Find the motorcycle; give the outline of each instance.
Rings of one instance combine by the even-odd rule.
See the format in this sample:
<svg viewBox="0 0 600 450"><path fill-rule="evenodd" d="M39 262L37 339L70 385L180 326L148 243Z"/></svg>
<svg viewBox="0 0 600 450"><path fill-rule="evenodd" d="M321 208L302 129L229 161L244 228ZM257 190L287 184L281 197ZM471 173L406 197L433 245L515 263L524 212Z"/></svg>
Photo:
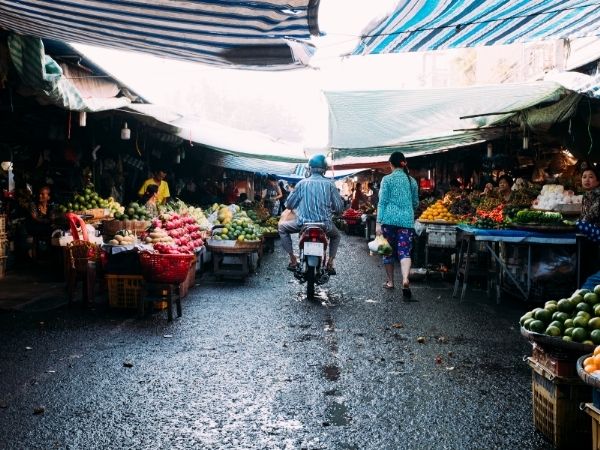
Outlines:
<svg viewBox="0 0 600 450"><path fill-rule="evenodd" d="M327 254L329 239L325 231L325 223L306 223L300 231L299 238L300 263L293 275L302 283L306 282L306 292L308 300L314 300L315 288L315 284L320 285L329 281L329 275L326 270Z"/></svg>

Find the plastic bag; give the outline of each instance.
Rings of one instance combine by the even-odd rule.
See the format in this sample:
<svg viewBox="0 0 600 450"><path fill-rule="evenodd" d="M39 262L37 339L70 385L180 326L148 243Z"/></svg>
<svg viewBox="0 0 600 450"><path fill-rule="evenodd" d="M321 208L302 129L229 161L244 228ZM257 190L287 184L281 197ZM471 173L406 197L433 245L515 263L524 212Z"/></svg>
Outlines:
<svg viewBox="0 0 600 450"><path fill-rule="evenodd" d="M383 236L379 235L372 241L368 243L368 248L372 251L382 255L387 256L391 255L393 251L387 240Z"/></svg>
<svg viewBox="0 0 600 450"><path fill-rule="evenodd" d="M419 236L424 232L426 228L424 224L417 220L416 219L413 226L416 234L418 236Z"/></svg>

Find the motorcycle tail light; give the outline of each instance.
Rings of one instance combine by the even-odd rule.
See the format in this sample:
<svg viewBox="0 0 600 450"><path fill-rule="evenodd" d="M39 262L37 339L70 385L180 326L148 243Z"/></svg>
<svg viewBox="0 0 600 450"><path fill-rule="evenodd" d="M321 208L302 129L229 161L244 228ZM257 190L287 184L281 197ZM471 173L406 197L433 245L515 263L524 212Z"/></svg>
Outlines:
<svg viewBox="0 0 600 450"><path fill-rule="evenodd" d="M308 238L312 240L316 240L320 239L322 231L319 229L309 229L308 232Z"/></svg>

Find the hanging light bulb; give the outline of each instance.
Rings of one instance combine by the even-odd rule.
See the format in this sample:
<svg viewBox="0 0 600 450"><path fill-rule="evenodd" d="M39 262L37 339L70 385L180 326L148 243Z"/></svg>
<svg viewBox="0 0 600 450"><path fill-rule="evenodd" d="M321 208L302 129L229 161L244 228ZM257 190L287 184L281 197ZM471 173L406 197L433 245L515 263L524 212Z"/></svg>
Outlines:
<svg viewBox="0 0 600 450"><path fill-rule="evenodd" d="M527 150L529 147L529 139L527 135L524 135L523 137L522 148L523 150Z"/></svg>
<svg viewBox="0 0 600 450"><path fill-rule="evenodd" d="M125 122L123 128L121 129L121 133L120 135L122 140L129 140L131 136L131 131L128 127L127 122Z"/></svg>
<svg viewBox="0 0 600 450"><path fill-rule="evenodd" d="M87 113L84 111L80 111L79 114L79 125L80 127L84 127L86 126L87 118Z"/></svg>

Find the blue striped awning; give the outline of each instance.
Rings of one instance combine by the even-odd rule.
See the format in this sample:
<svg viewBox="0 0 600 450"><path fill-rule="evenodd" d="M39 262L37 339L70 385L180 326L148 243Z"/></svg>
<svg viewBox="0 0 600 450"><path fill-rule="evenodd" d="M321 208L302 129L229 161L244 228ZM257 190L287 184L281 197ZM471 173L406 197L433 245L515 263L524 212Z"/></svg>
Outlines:
<svg viewBox="0 0 600 450"><path fill-rule="evenodd" d="M160 56L219 65L234 65L268 67L301 65L297 55L300 42L305 57L311 53L311 46L305 44L310 37L318 34L317 13L319 0L65 0L0 0L0 28L42 38L151 53Z"/></svg>
<svg viewBox="0 0 600 450"><path fill-rule="evenodd" d="M600 4L595 0L401 0L393 13L385 20L377 26L363 35L359 44L352 54L358 55L409 52L480 46L502 45L550 39L573 38L600 34Z"/></svg>

